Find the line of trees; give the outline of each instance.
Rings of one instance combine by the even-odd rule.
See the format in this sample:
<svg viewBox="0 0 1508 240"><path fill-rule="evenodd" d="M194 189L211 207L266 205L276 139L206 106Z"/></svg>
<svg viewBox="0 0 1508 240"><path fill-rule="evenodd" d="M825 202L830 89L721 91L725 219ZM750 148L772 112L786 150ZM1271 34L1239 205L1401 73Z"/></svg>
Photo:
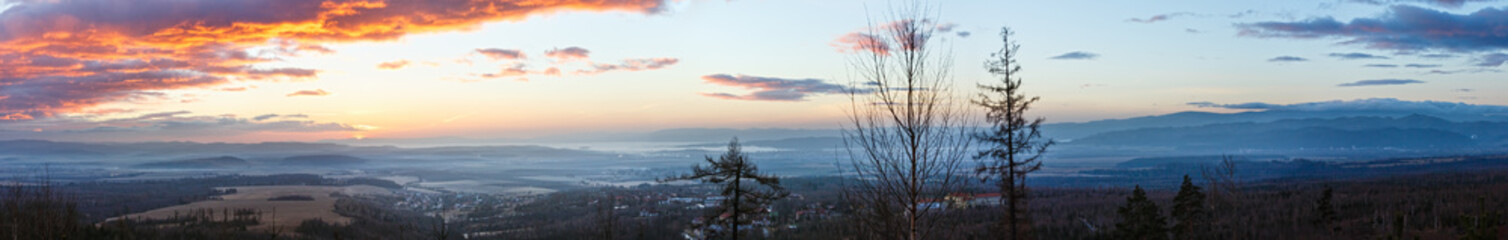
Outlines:
<svg viewBox="0 0 1508 240"><path fill-rule="evenodd" d="M1157 205L1147 197L1146 192L1138 185L1133 190L1131 196L1127 197L1125 204L1117 210L1121 221L1116 224L1113 239L1207 239L1212 237L1203 234L1207 231L1205 195L1200 191L1200 187L1193 184L1189 176L1185 175L1172 207L1171 217L1174 222L1170 226L1166 218L1161 215L1161 211Z"/></svg>

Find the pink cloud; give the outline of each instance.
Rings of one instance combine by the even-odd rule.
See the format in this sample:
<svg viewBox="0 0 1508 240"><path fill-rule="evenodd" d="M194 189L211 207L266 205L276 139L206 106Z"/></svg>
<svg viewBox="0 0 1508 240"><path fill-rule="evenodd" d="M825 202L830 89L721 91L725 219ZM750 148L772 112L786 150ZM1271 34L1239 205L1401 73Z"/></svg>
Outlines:
<svg viewBox="0 0 1508 240"><path fill-rule="evenodd" d="M547 57L553 58L561 61L580 60L585 60L589 58L589 50L582 48L573 46L562 49L554 49L546 51L544 54Z"/></svg>
<svg viewBox="0 0 1508 240"><path fill-rule="evenodd" d="M804 101L809 95L822 94L840 94L848 92L848 88L841 85L833 84L817 79L792 79L743 75L712 74L701 77L707 83L719 85L737 87L754 91L752 93L741 95L726 93L702 93L701 95L715 98L733 100L776 101Z"/></svg>
<svg viewBox="0 0 1508 240"><path fill-rule="evenodd" d="M325 96L330 94L324 90L320 89L315 89L313 90L302 90L292 93L285 95L289 97L300 96Z"/></svg>
<svg viewBox="0 0 1508 240"><path fill-rule="evenodd" d="M494 60L517 60L524 59L525 55L521 51L517 50L508 49L490 48L485 49L476 49L475 51L480 54Z"/></svg>
<svg viewBox="0 0 1508 240"><path fill-rule="evenodd" d="M378 64L377 67L378 69L393 70L404 68L410 64L410 61L406 60L397 60L399 61L383 62Z"/></svg>

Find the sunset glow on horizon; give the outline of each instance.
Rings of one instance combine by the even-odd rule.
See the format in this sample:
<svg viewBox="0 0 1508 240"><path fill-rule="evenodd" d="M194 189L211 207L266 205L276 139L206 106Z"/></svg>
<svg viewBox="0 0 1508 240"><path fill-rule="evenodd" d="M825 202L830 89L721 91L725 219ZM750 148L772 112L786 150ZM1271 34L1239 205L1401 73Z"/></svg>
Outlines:
<svg viewBox="0 0 1508 240"><path fill-rule="evenodd" d="M849 64L863 28L883 18L884 1L508 0L237 0L6 1L0 9L0 140L261 142L335 139L456 137L517 138L569 133L643 131L674 128L839 128L849 101L843 90L858 85ZM1508 9L1492 1L1291 1L1242 3L1187 1L939 1L931 26L938 32L933 47L952 57L956 95L972 96L976 83L995 81L979 64L1000 47L999 28L1008 26L1018 33L1027 91L1044 99L1032 110L1053 122L1074 122L1190 111L1238 111L1242 109L1194 103L1294 103L1381 98L1508 106L1502 67L1508 56Z"/></svg>

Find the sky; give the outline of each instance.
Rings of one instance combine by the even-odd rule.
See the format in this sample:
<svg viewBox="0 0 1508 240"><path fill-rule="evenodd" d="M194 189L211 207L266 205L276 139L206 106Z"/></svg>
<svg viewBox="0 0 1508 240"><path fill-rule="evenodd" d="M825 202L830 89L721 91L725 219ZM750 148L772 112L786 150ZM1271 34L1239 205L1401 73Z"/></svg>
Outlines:
<svg viewBox="0 0 1508 240"><path fill-rule="evenodd" d="M0 4L0 139L39 139L73 141L191 141L214 142L313 141L325 139L461 137L514 138L600 131L646 131L675 128L839 128L849 101L844 92L862 85L850 64L862 52L880 50L857 45L871 27L897 22L886 14L900 1L824 0L585 0L563 1L535 0L138 0L22 0ZM976 94L975 84L998 81L983 69L983 62L1001 46L1000 27L1015 30L1027 93L1043 97L1033 112L1053 122L1075 122L1191 111L1238 111L1214 106L1238 104L1291 104L1392 99L1407 102L1458 102L1473 105L1508 105L1503 64L1508 60L1508 1L1482 0L1184 1L980 1L934 1L923 23L937 32L927 44L952 62L954 89L960 95Z"/></svg>

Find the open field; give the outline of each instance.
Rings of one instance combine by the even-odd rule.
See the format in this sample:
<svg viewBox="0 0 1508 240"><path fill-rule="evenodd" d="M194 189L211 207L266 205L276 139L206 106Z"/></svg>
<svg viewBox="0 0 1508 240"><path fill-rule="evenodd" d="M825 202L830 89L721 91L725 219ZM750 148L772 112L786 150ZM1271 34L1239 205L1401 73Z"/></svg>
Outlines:
<svg viewBox="0 0 1508 240"><path fill-rule="evenodd" d="M167 219L179 214L184 214L201 209L210 209L217 212L223 209L253 209L262 213L263 223L252 227L256 229L267 229L272 226L282 229L295 229L303 220L317 219L336 224L348 224L352 219L337 214L333 211L337 198L334 194L349 195L392 195L388 189L365 185L343 186L301 186L287 185L285 186L249 186L216 188L219 190L235 189L235 193L220 196L220 200L209 200L156 209L140 213L126 215L125 218ZM272 201L268 199L286 196L308 196L313 200Z"/></svg>

